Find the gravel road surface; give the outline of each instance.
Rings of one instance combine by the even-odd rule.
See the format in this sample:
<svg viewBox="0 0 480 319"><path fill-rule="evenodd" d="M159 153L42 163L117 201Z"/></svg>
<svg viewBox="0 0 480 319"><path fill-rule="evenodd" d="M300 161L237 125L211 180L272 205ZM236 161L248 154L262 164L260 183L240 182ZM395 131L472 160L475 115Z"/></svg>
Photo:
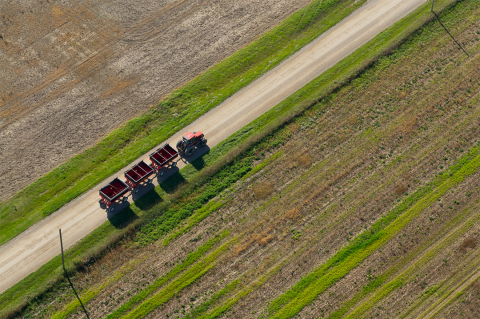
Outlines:
<svg viewBox="0 0 480 319"><path fill-rule="evenodd" d="M158 103L161 98L195 77L282 21L294 12L308 4L310 0L60 0L23 1L19 0L1 0L0 5L0 186L0 201L5 200L57 166L92 146L120 125Z"/></svg>
<svg viewBox="0 0 480 319"><path fill-rule="evenodd" d="M379 33L427 1L425 0L372 0L367 4L289 59L267 74L230 98L221 105L207 113L190 126L177 133L167 141L174 146L185 130L202 130L208 140L208 146L212 147L274 106ZM58 229L61 228L65 248L69 247L107 220L109 215L99 205L99 186L45 219L0 248L0 293L14 284L60 253ZM127 202L116 207L115 214L128 204ZM150 188L145 187L135 196L140 196ZM180 168L186 165L186 161L182 160L178 163ZM169 175L167 174L153 183L157 184ZM116 175L123 178L124 168ZM196 152L196 156L201 155L201 150ZM145 155L145 160L149 157Z"/></svg>

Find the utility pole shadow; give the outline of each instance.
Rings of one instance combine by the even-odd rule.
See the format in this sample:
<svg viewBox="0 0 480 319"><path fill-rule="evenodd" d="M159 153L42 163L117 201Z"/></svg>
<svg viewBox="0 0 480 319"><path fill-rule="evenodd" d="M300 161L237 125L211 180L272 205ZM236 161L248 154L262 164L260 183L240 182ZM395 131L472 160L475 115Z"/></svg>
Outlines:
<svg viewBox="0 0 480 319"><path fill-rule="evenodd" d="M89 319L89 316L84 305L78 295L71 281L65 268L64 261L63 244L62 240L61 229L59 229L60 241L61 245L62 259L62 264L64 272L73 291L84 311L87 319Z"/></svg>
<svg viewBox="0 0 480 319"><path fill-rule="evenodd" d="M467 56L468 58L469 56L469 55L464 49L459 42L457 42L455 38L453 36L443 24L439 18L439 17L435 11L433 9L434 4L434 0L432 2L432 7L431 11L435 16L440 25L441 25L446 32L460 48Z"/></svg>
<svg viewBox="0 0 480 319"><path fill-rule="evenodd" d="M65 270L65 274L70 285L75 295L79 301L84 311L87 318L89 319L89 317L85 307L78 295L68 275L66 271Z"/></svg>

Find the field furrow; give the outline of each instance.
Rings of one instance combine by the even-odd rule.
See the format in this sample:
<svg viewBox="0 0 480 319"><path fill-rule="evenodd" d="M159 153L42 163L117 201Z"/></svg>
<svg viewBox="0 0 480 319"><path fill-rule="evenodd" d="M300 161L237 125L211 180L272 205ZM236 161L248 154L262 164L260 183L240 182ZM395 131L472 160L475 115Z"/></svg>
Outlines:
<svg viewBox="0 0 480 319"><path fill-rule="evenodd" d="M131 233L111 248L114 256L129 256L122 262L109 255L77 272L74 282L94 318L122 318L415 318L460 317L461 307L468 302L471 318L480 313L474 306L479 278L480 190L480 54L480 8L475 0L464 0L453 3L438 16L442 23L471 56L466 56L435 18L361 69L357 58L365 55L360 50L332 70L314 80L263 117L225 141L226 145L240 141L277 114L286 117L238 150L221 165L211 161L225 145L221 145L159 187L171 197L150 197L131 210L143 219ZM38 317L79 318L83 315L65 287L60 286L23 312L22 316ZM361 71L329 91L323 86L345 65L359 67ZM412 25L407 19L373 39L368 50L402 34L401 26ZM428 14L430 7L426 5L408 19Z"/></svg>

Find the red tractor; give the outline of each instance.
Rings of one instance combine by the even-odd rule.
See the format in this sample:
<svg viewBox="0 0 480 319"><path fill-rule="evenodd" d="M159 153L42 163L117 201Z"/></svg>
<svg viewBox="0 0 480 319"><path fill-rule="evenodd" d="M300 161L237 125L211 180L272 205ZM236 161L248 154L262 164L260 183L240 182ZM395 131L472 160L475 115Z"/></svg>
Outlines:
<svg viewBox="0 0 480 319"><path fill-rule="evenodd" d="M184 155L188 157L192 155L197 145L203 146L207 144L207 139L204 138L204 134L201 132L188 132L183 136L182 140L178 141L176 146L179 153Z"/></svg>

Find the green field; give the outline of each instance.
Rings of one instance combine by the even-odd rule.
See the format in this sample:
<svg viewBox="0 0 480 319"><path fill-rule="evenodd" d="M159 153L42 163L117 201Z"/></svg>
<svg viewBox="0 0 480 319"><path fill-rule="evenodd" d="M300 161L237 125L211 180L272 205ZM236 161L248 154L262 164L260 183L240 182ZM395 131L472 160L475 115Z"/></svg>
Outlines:
<svg viewBox="0 0 480 319"><path fill-rule="evenodd" d="M77 265L69 264L75 285L91 314L96 317L233 318L409 318L478 317L479 271L478 237L480 225L477 213L480 203L479 180L480 59L478 53L480 46L480 8L476 0L463 0L455 3L439 15L441 22L471 55L467 58L425 6L380 35L278 106L234 135L203 157L200 171L190 166L126 211L119 223L130 224L122 230L106 224L69 252L69 259L77 258ZM59 277L59 260L55 260L0 297L0 302L17 306L24 300L26 288L48 271L57 271L57 283L30 303L20 314L25 317L73 318L81 315L69 288ZM91 245L101 234L112 234L103 243ZM94 252L101 252L96 262L84 262ZM37 287L37 294L48 287Z"/></svg>

